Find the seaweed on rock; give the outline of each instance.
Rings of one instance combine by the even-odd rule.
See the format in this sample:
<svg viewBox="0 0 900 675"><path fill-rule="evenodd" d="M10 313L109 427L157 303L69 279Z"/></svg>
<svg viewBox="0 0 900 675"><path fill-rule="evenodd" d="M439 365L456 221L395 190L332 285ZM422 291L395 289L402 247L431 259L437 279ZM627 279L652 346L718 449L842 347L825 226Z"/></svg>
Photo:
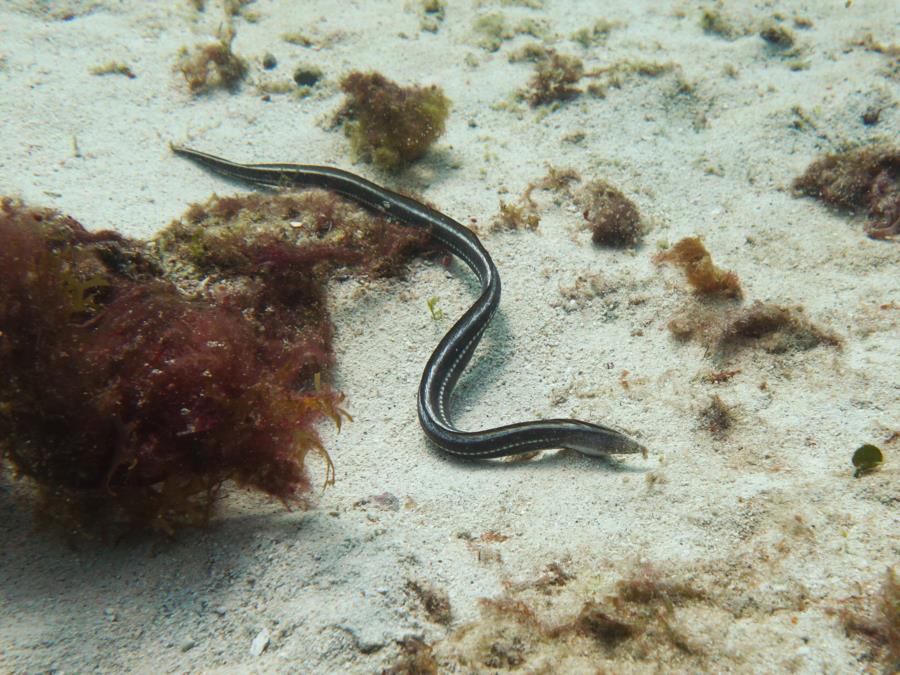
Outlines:
<svg viewBox="0 0 900 675"><path fill-rule="evenodd" d="M329 384L333 355L324 283L341 268L378 277L399 272L404 261L424 248L427 235L406 231L374 216L351 218L337 197L321 192L308 195L228 197L191 208L185 218L171 225L153 246L109 232L91 233L72 218L6 198L0 201L0 382L0 461L37 485L45 513L86 532L152 528L170 533L179 523L204 523L225 480L275 497L287 505L303 503L310 484L304 461L310 450L326 459L326 482L333 481L333 466L315 428L325 416L340 424L342 395ZM291 212L298 220L310 216L313 229L326 227L321 218L331 218L332 234L291 240L258 223L264 216ZM220 218L222 228L208 227L211 218Z"/></svg>

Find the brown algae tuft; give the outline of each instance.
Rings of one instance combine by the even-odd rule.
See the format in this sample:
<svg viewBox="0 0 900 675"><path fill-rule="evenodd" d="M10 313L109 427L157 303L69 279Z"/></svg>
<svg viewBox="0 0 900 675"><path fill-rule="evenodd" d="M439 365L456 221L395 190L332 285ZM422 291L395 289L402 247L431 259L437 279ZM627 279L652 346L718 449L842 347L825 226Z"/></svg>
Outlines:
<svg viewBox="0 0 900 675"><path fill-rule="evenodd" d="M759 35L767 44L773 48L781 50L785 50L794 46L796 39L792 31L788 28L774 21L768 21L760 30Z"/></svg>
<svg viewBox="0 0 900 675"><path fill-rule="evenodd" d="M473 40L476 45L490 52L498 51L504 42L512 39L519 35L527 34L539 39L545 37L548 31L544 23L529 16L516 21L512 21L505 14L494 12L477 16L472 22Z"/></svg>
<svg viewBox="0 0 900 675"><path fill-rule="evenodd" d="M183 47L179 52L179 59L176 67L183 75L192 94L199 95L220 88L234 90L246 75L248 67L246 61L233 52L231 46L234 35L230 31L215 43L195 46L191 51Z"/></svg>
<svg viewBox="0 0 900 675"><path fill-rule="evenodd" d="M552 50L547 50L544 56L537 61L534 73L523 96L532 107L570 100L581 94L582 90L575 86L581 79L584 73L583 63L580 58L560 54Z"/></svg>
<svg viewBox="0 0 900 675"><path fill-rule="evenodd" d="M408 637L398 642L401 657L392 665L382 670L382 675L439 675L439 665L432 653L432 646L415 637Z"/></svg>
<svg viewBox="0 0 900 675"><path fill-rule="evenodd" d="M742 308L715 308L703 306L694 306L672 319L667 326L675 337L681 340L696 340L716 350L720 355L751 347L758 348L773 354L807 351L821 345L839 347L844 343L839 336L812 323L806 316L802 308L792 308L756 301L751 306Z"/></svg>
<svg viewBox="0 0 900 675"><path fill-rule="evenodd" d="M700 26L705 33L716 35L724 39L733 41L746 34L746 29L739 26L733 17L726 14L724 10L718 7L710 7L703 9L700 19Z"/></svg>
<svg viewBox="0 0 900 675"><path fill-rule="evenodd" d="M593 243L600 245L618 247L634 247L642 240L645 229L641 216L635 204L623 194L620 190L604 180L594 180L585 185L577 194L576 199L582 209L582 214L586 222L585 227L591 229Z"/></svg>
<svg viewBox="0 0 900 675"><path fill-rule="evenodd" d="M866 658L884 666L883 672L895 672L900 665L900 575L894 568L888 568L882 585L878 591L865 598L856 597L849 599L837 613L847 635L860 637L871 648Z"/></svg>
<svg viewBox="0 0 900 675"><path fill-rule="evenodd" d="M725 436L733 426L737 420L738 416L733 406L727 404L717 395L713 395L708 404L699 412L700 425L716 438L721 438Z"/></svg>
<svg viewBox="0 0 900 675"><path fill-rule="evenodd" d="M884 143L878 143L844 152L826 155L812 162L803 174L794 181L793 186L797 193L817 198L827 204L852 213L862 212L870 217L865 229L869 237L877 239L891 239L900 234L900 148Z"/></svg>
<svg viewBox="0 0 900 675"><path fill-rule="evenodd" d="M560 668L559 663L565 663L560 672L581 671L575 666L587 663L612 666L623 661L631 663L665 658L667 663L692 664L696 666L704 658L704 649L685 633L683 613L693 608L712 604L704 591L687 582L666 579L651 566L642 566L615 584L614 593L601 596L566 593L561 596L572 609L547 612L547 608L562 603L553 597L563 592L557 588L551 590L548 597L532 595L522 589L509 591L497 598L480 600L482 620L464 625L440 648L441 653L464 663L471 670L519 669L544 673L549 657Z"/></svg>
<svg viewBox="0 0 900 675"><path fill-rule="evenodd" d="M698 295L715 296L738 299L742 297L742 291L739 280L734 272L724 270L713 264L712 258L699 237L686 237L675 244L670 250L658 254L653 258L656 263L667 262L674 263L683 269L689 283Z"/></svg>

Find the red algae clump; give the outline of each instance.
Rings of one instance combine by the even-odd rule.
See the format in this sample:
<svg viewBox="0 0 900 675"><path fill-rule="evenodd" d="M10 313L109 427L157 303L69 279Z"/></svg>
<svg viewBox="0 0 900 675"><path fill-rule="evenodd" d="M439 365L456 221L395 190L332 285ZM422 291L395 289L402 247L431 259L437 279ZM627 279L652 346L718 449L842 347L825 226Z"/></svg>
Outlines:
<svg viewBox="0 0 900 675"><path fill-rule="evenodd" d="M112 233L89 233L72 218L4 199L0 213L0 335L0 449L2 460L37 484L46 512L85 529L120 525L170 530L175 522L203 522L223 481L229 480L291 503L310 487L303 460L310 449L327 457L312 424L327 414L338 420L340 395L328 387L297 389L296 375L306 366L324 366L323 354L308 350L306 360L295 358L299 350L272 349L243 318L240 309L185 296L156 272L135 243Z"/></svg>
<svg viewBox="0 0 900 675"><path fill-rule="evenodd" d="M338 113L338 119L343 121L345 131L350 140L354 155L383 169L398 170L421 157L443 132L450 107L450 101L437 86L421 87L402 87L376 72L365 73L353 71L341 80L341 87L347 96L347 101Z"/></svg>
<svg viewBox="0 0 900 675"><path fill-rule="evenodd" d="M5 198L0 201L0 381L0 462L37 485L43 512L84 532L152 529L169 532L179 525L205 523L224 481L259 491L285 503L302 505L310 484L304 460L311 450L327 460L326 482L333 481L333 467L314 427L327 416L340 425L342 396L330 384L333 355L324 283L339 270L371 276L398 274L406 260L427 248L428 236L355 211L333 195L315 190L305 194L215 198L191 209L150 244L107 232L91 233L72 218ZM284 231L264 226L266 220L284 224Z"/></svg>
<svg viewBox="0 0 900 675"><path fill-rule="evenodd" d="M812 162L803 175L795 180L793 186L798 193L819 199L825 203L852 212L864 212L870 217L865 232L873 239L891 239L900 234L900 149L883 144L876 144L845 152L827 155Z"/></svg>

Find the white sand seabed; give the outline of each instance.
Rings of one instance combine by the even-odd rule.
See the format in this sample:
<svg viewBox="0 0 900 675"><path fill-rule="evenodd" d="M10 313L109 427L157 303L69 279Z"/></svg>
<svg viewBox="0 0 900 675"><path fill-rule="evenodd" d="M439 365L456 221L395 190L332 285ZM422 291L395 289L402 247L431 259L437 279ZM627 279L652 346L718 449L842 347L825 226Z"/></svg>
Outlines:
<svg viewBox="0 0 900 675"><path fill-rule="evenodd" d="M259 20L235 19L234 50L253 62L249 78L238 91L192 97L173 66L179 47L210 39L224 19L217 2L198 15L189 2L89 0L52 3L0 2L0 192L71 214L90 229L113 228L129 236L150 237L194 202L238 190L169 153L170 140L246 162L310 162L335 165L422 194L448 215L482 225L552 166L576 168L585 179L604 178L633 198L652 228L636 252L595 248L576 210L539 191L540 231L484 235L505 284L501 309L457 392L457 421L466 429L543 417L572 416L626 427L650 448L650 455L605 462L559 452L525 464L470 464L449 460L427 444L416 419L415 394L422 367L451 320L471 303L478 289L462 265L415 264L404 281L334 283L332 290L339 386L355 419L339 432L322 425L338 479L305 513L232 492L210 528L163 545L146 540L113 547L76 545L34 530L26 486L6 478L0 484L0 671L376 672L397 660L397 641L411 635L439 642L480 615L477 599L503 594L504 582L535 579L555 560L582 582L605 588L643 564L680 579L700 574L708 588L749 599L707 633L697 632L711 670L860 673L871 647L845 631L831 609L874 592L900 557L897 444L883 445L888 461L880 471L855 481L849 457L862 442L882 443L900 426L897 244L866 239L862 221L790 194L790 182L817 156L847 143L899 138L898 81L884 74L888 57L850 44L870 32L884 45L899 41L895 2L742 2L732 15L752 26L779 13L797 36L805 67L795 71L754 32L733 41L702 32L699 3L545 1L543 9L453 0L437 33L425 32L405 2L258 1L248 6ZM652 264L658 243L701 234L716 263L739 274L747 299L803 306L813 321L842 335L845 346L777 356L749 349L726 366L742 372L723 385L706 384L700 376L721 367L697 344L674 342L666 323L691 298L680 272ZM398 180L350 162L347 139L328 122L342 100L337 81L350 70L375 69L402 84L439 84L454 104L445 134L427 157ZM472 20L491 11L544 21L560 52L581 57L589 69L626 59L676 63L692 91L679 93L677 75L629 79L602 98L585 95L552 111L531 109L514 98L532 75L532 63L510 63L509 52L535 38L519 35L493 53L476 46ZM321 67L326 79L308 99L276 95L266 103L253 85L265 77L287 79L301 63ZM715 393L738 410L738 423L724 439L707 433L697 415ZM450 627L432 622L408 586L410 580L445 590L453 607ZM581 274L599 274L615 290L577 307L560 293ZM601 17L617 23L605 43L586 49L566 37ZM495 672L488 664L453 660L452 640L436 647L446 671ZM614 672L654 668L625 649L604 664ZM90 70L111 60L127 63L138 77L92 76ZM305 49L279 38L294 30L333 41ZM437 295L449 319L433 321L425 300ZM883 107L878 125L864 126L860 115L870 106ZM591 673L590 662L574 658L563 670ZM279 59L273 74L258 66L265 51ZM250 646L263 629L271 636L260 656ZM491 531L509 538L491 543L471 542Z"/></svg>

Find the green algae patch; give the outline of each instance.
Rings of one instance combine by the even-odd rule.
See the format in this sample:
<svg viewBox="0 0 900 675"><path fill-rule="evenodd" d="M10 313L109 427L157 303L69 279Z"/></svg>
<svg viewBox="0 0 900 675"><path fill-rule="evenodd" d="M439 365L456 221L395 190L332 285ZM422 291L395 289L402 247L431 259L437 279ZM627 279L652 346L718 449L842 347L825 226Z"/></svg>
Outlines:
<svg viewBox="0 0 900 675"><path fill-rule="evenodd" d="M443 133L450 108L450 101L437 86L422 87L418 86L402 87L376 72L364 73L355 71L342 78L341 87L348 98L337 115L350 141L353 157L374 164L379 168L392 171L399 170L421 157Z"/></svg>
<svg viewBox="0 0 900 675"><path fill-rule="evenodd" d="M855 469L854 473L854 477L859 477L876 469L883 463L884 459L883 452L877 446L870 444L864 444L855 451L852 457L852 463Z"/></svg>

